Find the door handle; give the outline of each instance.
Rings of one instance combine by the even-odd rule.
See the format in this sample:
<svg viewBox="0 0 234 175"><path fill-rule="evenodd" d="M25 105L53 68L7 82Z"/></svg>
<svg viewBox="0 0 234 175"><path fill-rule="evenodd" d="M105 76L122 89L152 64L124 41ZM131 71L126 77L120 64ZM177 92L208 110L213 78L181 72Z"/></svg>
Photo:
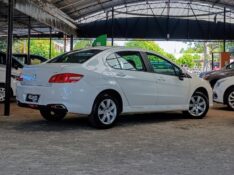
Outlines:
<svg viewBox="0 0 234 175"><path fill-rule="evenodd" d="M123 73L117 73L116 75L119 77L124 77L127 76Z"/></svg>

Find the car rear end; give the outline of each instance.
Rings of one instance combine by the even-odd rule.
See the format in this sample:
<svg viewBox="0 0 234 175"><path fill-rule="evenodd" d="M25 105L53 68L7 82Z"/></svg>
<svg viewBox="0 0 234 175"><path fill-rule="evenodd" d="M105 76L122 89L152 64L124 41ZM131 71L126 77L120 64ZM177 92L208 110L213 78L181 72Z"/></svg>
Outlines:
<svg viewBox="0 0 234 175"><path fill-rule="evenodd" d="M34 66L28 66L23 69L23 72L20 78L20 82L17 88L17 99L19 106L40 109L44 108L60 110L73 113L90 114L92 106L96 93L95 87L89 85L87 78L90 71L85 68L82 63L73 63L75 64L68 63L53 62Z"/></svg>

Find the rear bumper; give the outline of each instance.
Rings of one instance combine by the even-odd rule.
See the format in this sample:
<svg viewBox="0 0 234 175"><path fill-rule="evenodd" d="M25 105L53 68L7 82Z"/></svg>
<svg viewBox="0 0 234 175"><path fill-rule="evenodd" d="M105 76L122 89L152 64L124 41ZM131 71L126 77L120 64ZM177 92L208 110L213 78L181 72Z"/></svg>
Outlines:
<svg viewBox="0 0 234 175"><path fill-rule="evenodd" d="M18 102L19 106L26 107L30 107L36 109L46 107L46 108L57 105L63 106L66 108L67 112L81 114L87 114L87 115L91 113L94 100L96 96L95 97L96 94L89 92L94 92L94 89L90 90L90 87L84 86L84 82L83 85L79 87L75 87L74 85L61 85L57 84L50 87L40 86L30 86L20 85L20 83L17 87L16 94L16 98ZM39 101L35 103L36 102L30 102L26 101L26 98L27 94L36 94L40 95ZM80 87L85 87L83 88Z"/></svg>
<svg viewBox="0 0 234 175"><path fill-rule="evenodd" d="M54 104L48 105L44 106L46 105L42 105L32 104L22 103L18 101L17 100L17 105L21 107L36 109L40 109L38 110L43 109L54 110L64 112L68 112L67 108L65 108L67 107L61 104Z"/></svg>

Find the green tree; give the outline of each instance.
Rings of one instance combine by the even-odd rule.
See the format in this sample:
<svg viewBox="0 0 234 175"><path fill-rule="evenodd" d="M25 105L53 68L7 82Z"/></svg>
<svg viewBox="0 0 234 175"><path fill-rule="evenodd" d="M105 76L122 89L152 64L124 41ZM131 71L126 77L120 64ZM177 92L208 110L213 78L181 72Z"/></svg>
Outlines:
<svg viewBox="0 0 234 175"><path fill-rule="evenodd" d="M50 41L46 39L32 39L30 42L30 53L33 54L39 55L45 57L45 58L49 58L49 55ZM13 52L16 53L27 53L28 51L27 44L27 40L15 40L13 46ZM62 53L58 51L57 52L55 45L55 44L52 40L51 52L51 56L52 58L60 54Z"/></svg>
<svg viewBox="0 0 234 175"><path fill-rule="evenodd" d="M2 38L0 41L0 51L6 52L7 46L7 42L5 38Z"/></svg>
<svg viewBox="0 0 234 175"><path fill-rule="evenodd" d="M173 61L175 61L176 60L174 56L173 55L166 52L156 43L153 41L129 41L125 43L125 46L131 48L139 48L147 50L150 50L155 52Z"/></svg>
<svg viewBox="0 0 234 175"><path fill-rule="evenodd" d="M184 53L176 62L181 65L186 65L190 68L193 68L195 65L199 67L201 66L200 61L200 56L198 54Z"/></svg>
<svg viewBox="0 0 234 175"><path fill-rule="evenodd" d="M75 49L81 49L89 47L93 46L92 45L92 40L80 40L76 42L74 48Z"/></svg>

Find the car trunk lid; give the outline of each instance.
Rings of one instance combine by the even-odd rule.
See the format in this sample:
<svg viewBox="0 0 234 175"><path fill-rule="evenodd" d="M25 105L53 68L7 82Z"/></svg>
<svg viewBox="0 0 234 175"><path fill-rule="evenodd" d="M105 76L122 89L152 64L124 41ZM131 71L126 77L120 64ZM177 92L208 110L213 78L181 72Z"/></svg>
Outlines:
<svg viewBox="0 0 234 175"><path fill-rule="evenodd" d="M21 83L22 85L37 86L51 86L51 84L49 82L50 77L56 74L63 72L64 69L70 65L64 64L53 63L49 63L47 64L42 64L34 66L26 66L24 67L22 77L23 79Z"/></svg>

